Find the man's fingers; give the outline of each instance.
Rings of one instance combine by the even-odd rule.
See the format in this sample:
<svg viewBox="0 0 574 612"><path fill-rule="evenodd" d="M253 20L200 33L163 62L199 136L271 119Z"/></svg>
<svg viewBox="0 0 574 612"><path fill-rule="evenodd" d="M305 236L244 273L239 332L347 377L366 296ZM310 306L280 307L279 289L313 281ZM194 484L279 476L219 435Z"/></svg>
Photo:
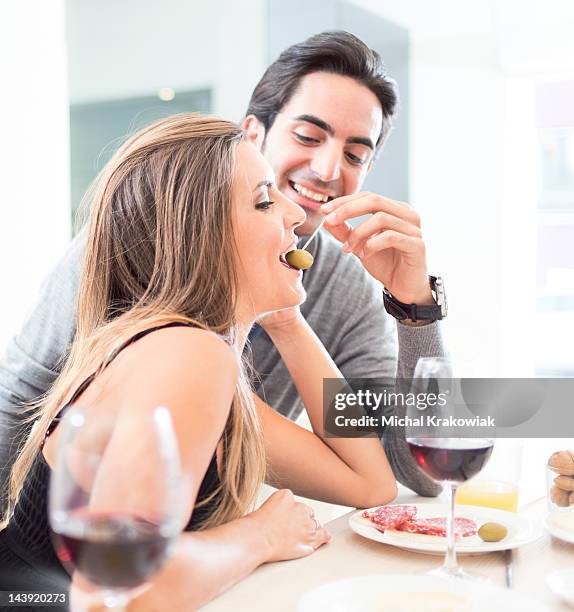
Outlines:
<svg viewBox="0 0 574 612"><path fill-rule="evenodd" d="M425 250L424 241L420 238L410 236L391 230L387 230L367 240L363 247L363 257L367 257L375 253L389 248L393 248L403 253L413 255L424 254Z"/></svg>
<svg viewBox="0 0 574 612"><path fill-rule="evenodd" d="M353 228L348 224L344 223L337 225L330 225L329 223L325 222L324 228L336 239L342 244L346 242Z"/></svg>
<svg viewBox="0 0 574 612"><path fill-rule="evenodd" d="M347 251L354 251L363 242L373 236L387 230L394 230L400 233L419 238L421 237L421 232L419 228L399 218L384 212L379 211L351 231L347 239L348 246Z"/></svg>
<svg viewBox="0 0 574 612"><path fill-rule="evenodd" d="M327 222L334 225L342 222L365 214L374 213L381 211L397 217L420 228L420 218L417 212L411 208L408 204L378 195L366 192L338 198L321 207L323 212L331 211L327 217Z"/></svg>
<svg viewBox="0 0 574 612"><path fill-rule="evenodd" d="M335 210L339 207L350 202L367 197L375 197L387 200L405 208L410 209L411 207L408 203L399 201L370 192L366 191L362 191L345 196L340 196L321 206L322 210Z"/></svg>

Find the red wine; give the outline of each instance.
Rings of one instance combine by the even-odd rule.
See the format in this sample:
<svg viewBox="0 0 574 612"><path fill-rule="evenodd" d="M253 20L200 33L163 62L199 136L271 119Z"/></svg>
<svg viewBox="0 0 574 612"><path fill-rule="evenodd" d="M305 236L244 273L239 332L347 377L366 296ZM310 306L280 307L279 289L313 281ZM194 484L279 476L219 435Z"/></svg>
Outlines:
<svg viewBox="0 0 574 612"><path fill-rule="evenodd" d="M439 481L447 481L464 482L479 473L490 457L493 447L493 441L488 439L438 438L420 437L418 438L408 438L407 443L412 454L420 467L432 478Z"/></svg>
<svg viewBox="0 0 574 612"><path fill-rule="evenodd" d="M64 525L55 534L58 541L57 552L58 556L63 563L71 562L82 575L94 584L110 588L132 588L143 584L161 568L170 551L171 538L162 535L159 526L135 516L78 513L70 516Z"/></svg>

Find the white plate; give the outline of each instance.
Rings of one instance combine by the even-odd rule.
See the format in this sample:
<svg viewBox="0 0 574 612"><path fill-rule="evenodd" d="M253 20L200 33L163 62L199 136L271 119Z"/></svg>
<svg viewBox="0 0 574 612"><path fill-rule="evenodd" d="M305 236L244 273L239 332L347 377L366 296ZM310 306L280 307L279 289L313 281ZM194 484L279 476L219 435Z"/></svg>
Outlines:
<svg viewBox="0 0 574 612"><path fill-rule="evenodd" d="M544 521L544 525L550 534L555 537L569 543L574 543L574 530L562 527L558 524L554 523L554 517L560 517L564 515L564 512L558 512L556 513L548 514Z"/></svg>
<svg viewBox="0 0 574 612"><path fill-rule="evenodd" d="M533 519L522 514L484 507L465 505L456 505L455 517L463 517L475 520L478 527L487 522L495 522L506 526L508 530L507 536L499 542L483 542L478 535L471 536L457 539L456 546L457 554L469 554L484 553L515 548L534 541L542 535L542 529ZM359 511L350 516L349 523L351 529L360 535L376 541L414 551L438 554L443 554L446 550L446 537L433 536L388 530L384 532L377 530L369 519L361 517L363 511ZM433 503L425 504L411 504L417 507L417 518L445 517L447 512L447 504ZM377 509L373 507L370 511Z"/></svg>
<svg viewBox="0 0 574 612"><path fill-rule="evenodd" d="M574 606L574 569L568 569L564 570L558 570L551 573L546 580L548 586L555 595L556 595L572 606Z"/></svg>
<svg viewBox="0 0 574 612"><path fill-rule="evenodd" d="M522 595L513 590L499 588L488 584L467 582L430 576L397 574L397 575L366 576L337 581L325 584L305 594L298 604L297 612L386 612L391 610L395 612L452 612L506 612L517 610L524 612L542 612L547 609L528 595ZM414 601L401 601L401 606L395 599L403 597L415 597ZM454 599L451 608L447 604L445 599ZM432 601L442 597L442 602ZM389 607L394 598L394 607Z"/></svg>

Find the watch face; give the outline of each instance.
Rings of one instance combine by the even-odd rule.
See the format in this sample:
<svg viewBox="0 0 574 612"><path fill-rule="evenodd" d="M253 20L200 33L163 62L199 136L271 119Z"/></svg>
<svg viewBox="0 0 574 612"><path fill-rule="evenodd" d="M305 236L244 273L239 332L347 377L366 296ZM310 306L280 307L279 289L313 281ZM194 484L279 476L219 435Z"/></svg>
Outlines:
<svg viewBox="0 0 574 612"><path fill-rule="evenodd" d="M447 313L447 304L443 278L439 277L434 278L433 287L432 287L436 294L436 300L437 304L440 308L440 318L444 318Z"/></svg>

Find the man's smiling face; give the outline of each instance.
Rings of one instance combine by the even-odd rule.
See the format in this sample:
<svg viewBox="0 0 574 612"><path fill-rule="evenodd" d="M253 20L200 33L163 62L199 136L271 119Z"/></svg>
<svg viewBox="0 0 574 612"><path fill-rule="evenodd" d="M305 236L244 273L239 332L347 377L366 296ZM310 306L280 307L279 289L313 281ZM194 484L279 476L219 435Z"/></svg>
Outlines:
<svg viewBox="0 0 574 612"><path fill-rule="evenodd" d="M285 195L305 209L307 221L296 232L302 235L311 233L323 216L319 210L320 205L329 199L358 192L361 187L371 166L377 140L381 131L383 116L381 105L376 95L365 86L349 77L323 72L314 72L302 78L297 89L289 101L277 115L265 138L262 151L274 170L278 189Z"/></svg>

